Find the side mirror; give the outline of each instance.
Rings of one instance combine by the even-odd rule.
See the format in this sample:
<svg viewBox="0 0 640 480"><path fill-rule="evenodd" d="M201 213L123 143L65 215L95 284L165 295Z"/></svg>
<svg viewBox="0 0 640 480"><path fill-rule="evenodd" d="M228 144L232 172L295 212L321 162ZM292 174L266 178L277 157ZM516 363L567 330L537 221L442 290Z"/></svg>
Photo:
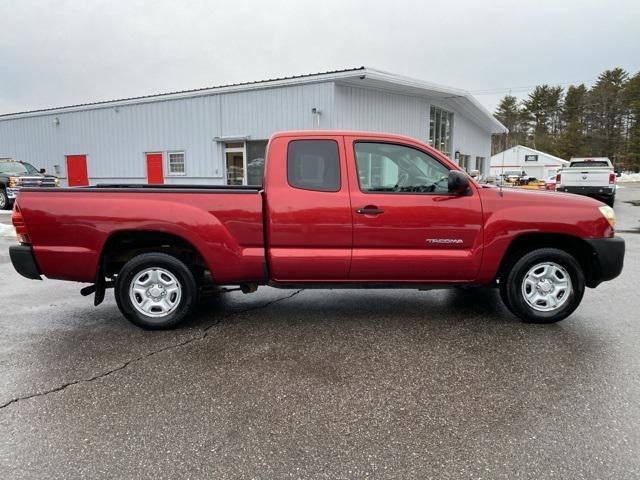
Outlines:
<svg viewBox="0 0 640 480"><path fill-rule="evenodd" d="M45 174L46 173L46 169L42 168L38 171L42 174Z"/></svg>
<svg viewBox="0 0 640 480"><path fill-rule="evenodd" d="M469 180L467 175L460 171L454 170L450 170L448 177L448 191L453 194L460 195L465 195L469 190Z"/></svg>

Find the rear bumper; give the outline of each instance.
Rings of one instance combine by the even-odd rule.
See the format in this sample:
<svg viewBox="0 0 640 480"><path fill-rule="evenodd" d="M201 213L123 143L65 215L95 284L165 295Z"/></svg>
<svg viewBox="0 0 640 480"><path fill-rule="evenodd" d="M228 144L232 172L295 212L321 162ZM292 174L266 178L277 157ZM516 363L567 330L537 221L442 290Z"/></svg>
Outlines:
<svg viewBox="0 0 640 480"><path fill-rule="evenodd" d="M583 187L579 186L557 186L555 191L564 192L578 194L589 196L598 197L611 197L615 195L615 185L605 186L599 187L587 186Z"/></svg>
<svg viewBox="0 0 640 480"><path fill-rule="evenodd" d="M21 275L27 278L41 280L41 274L34 257L32 247L28 245L14 245L9 248L10 257L12 264L17 272Z"/></svg>
<svg viewBox="0 0 640 480"><path fill-rule="evenodd" d="M623 268L625 249L625 240L619 237L595 239L586 240L593 250L591 279L589 279L588 286L592 288L598 285L604 281L610 280L619 276Z"/></svg>

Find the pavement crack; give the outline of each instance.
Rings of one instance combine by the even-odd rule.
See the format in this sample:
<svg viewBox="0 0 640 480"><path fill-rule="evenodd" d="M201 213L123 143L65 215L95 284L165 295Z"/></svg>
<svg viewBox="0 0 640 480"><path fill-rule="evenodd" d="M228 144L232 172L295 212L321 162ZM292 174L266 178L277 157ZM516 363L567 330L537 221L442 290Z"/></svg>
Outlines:
<svg viewBox="0 0 640 480"><path fill-rule="evenodd" d="M183 347L192 343L204 340L209 334L212 328L220 323L220 321L239 315L253 311L267 308L274 304L287 300L301 293L304 289L299 289L291 294L265 303L264 304L243 309L224 316L218 321L213 323L200 331L198 335L194 336L183 341L160 348L131 359L105 372L87 378L71 381L55 387L39 392L14 398L0 405L0 410L4 409L16 403L38 397L46 396L50 394L62 391L72 386L85 383L89 383L109 376L128 367L133 364L145 359L167 351L177 349Z"/></svg>

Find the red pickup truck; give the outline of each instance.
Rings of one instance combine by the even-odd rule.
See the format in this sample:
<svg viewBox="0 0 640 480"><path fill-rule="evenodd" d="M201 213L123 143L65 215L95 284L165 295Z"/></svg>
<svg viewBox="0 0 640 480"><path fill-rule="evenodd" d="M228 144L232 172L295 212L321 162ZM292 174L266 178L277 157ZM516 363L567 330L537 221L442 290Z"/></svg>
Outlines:
<svg viewBox="0 0 640 480"><path fill-rule="evenodd" d="M457 286L497 286L507 308L525 321L551 323L569 316L581 302L585 287L594 287L621 274L624 254L624 240L614 236L614 212L610 207L590 198L561 193L501 188L478 184L442 154L423 143L407 137L374 133L317 131L276 133L269 142L263 186L197 186L101 185L81 188L21 189L12 216L20 244L10 248L11 261L19 274L32 279L48 278L91 283L82 293L95 293L94 304L102 302L106 288L113 286L120 311L132 322L146 329L175 327L192 309L204 284L239 285L244 292L254 292L260 284L289 289L303 287L442 288Z"/></svg>

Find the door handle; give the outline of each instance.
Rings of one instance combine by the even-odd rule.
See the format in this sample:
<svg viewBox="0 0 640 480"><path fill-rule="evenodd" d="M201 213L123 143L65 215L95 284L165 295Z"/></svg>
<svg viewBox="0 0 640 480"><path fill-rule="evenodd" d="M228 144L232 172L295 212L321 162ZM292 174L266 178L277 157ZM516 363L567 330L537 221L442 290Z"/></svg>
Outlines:
<svg viewBox="0 0 640 480"><path fill-rule="evenodd" d="M356 211L357 214L368 215L376 215L384 213L384 210L378 208L374 206L367 206L363 208L358 208Z"/></svg>

